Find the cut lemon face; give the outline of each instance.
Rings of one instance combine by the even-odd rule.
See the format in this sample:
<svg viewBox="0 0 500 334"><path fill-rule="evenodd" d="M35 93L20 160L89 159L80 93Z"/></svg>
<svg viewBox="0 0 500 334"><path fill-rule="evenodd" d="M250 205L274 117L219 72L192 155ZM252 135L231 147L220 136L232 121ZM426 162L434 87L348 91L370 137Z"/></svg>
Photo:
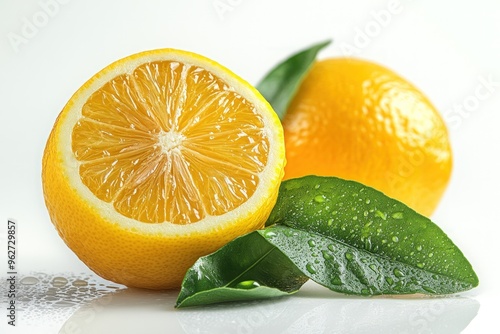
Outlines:
<svg viewBox="0 0 500 334"><path fill-rule="evenodd" d="M113 63L94 76L75 93L58 117L44 152L42 177L45 200L52 221L67 245L93 270L105 278L130 286L159 289L179 287L186 269L199 257L214 251L237 236L262 227L275 202L285 163L282 127L272 108L253 87L222 66L202 56L179 50L161 49L136 54Z"/></svg>

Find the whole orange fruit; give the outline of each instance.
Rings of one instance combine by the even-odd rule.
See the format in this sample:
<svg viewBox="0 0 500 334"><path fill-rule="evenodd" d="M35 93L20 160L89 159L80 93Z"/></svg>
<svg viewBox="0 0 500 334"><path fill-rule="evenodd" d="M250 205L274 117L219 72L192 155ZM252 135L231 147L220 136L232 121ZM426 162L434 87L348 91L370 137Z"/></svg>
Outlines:
<svg viewBox="0 0 500 334"><path fill-rule="evenodd" d="M285 179L311 174L336 176L357 181L375 188L394 198L398 199L422 214L429 215L434 211L449 181L452 168L452 154L447 129L439 113L424 94L406 80L387 68L365 60L346 58L332 58L316 62L301 84L288 109L283 121L287 162L285 169Z"/></svg>

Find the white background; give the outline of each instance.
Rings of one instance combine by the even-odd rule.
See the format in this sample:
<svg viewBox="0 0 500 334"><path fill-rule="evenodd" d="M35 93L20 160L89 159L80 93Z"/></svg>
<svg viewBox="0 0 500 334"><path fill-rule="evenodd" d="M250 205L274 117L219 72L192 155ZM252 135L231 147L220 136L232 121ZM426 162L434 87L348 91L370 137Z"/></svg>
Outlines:
<svg viewBox="0 0 500 334"><path fill-rule="evenodd" d="M60 240L50 222L44 206L41 188L41 159L46 139L59 112L75 90L95 73L113 61L133 53L154 48L173 47L200 53L219 62L254 84L275 64L292 53L324 39L333 39L334 43L320 53L320 58L348 55L365 58L385 65L408 79L428 95L448 123L454 154L454 168L451 183L438 209L432 219L444 229L470 260L481 280L479 288L461 295L478 302L480 311L465 329L467 333L487 332L489 327L497 328L498 266L500 223L499 213L500 162L498 145L500 141L500 3L494 0L469 2L421 0L337 1L198 0L194 1L166 1L0 0L0 218L4 226L8 218L16 219L19 225L20 271L67 272L89 271ZM304 300L312 305L325 301L314 294ZM2 240L1 253L5 250L6 228L2 226L0 233ZM287 328L284 324L273 329L276 333ZM287 306L301 311L293 300ZM340 329L326 327L326 332Z"/></svg>

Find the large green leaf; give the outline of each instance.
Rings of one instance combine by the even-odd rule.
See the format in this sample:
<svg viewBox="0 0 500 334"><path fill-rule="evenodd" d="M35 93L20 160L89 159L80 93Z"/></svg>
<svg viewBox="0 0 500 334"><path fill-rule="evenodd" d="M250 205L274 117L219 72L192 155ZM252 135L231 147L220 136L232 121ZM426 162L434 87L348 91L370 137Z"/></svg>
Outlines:
<svg viewBox="0 0 500 334"><path fill-rule="evenodd" d="M289 258L303 273L316 282L334 291L348 294L361 295L404 294L448 294L471 289L473 284L420 268L415 264L407 264L377 255L362 248L357 248L321 234L301 230L279 225L267 228L262 234L271 243Z"/></svg>
<svg viewBox="0 0 500 334"><path fill-rule="evenodd" d="M296 292L308 278L334 291L355 295L411 294L418 293L434 295L448 294L468 290L478 285L478 279L470 264L461 252L438 226L428 219L399 202L374 189L355 182L332 177L307 176L303 178L289 180L282 183L277 201L264 230L256 231L236 239L212 254L201 258L187 272L177 302L178 307L200 305L219 302L274 297Z"/></svg>
<svg viewBox="0 0 500 334"><path fill-rule="evenodd" d="M283 119L289 104L293 98L297 90L314 62L319 51L332 42L329 40L324 42L316 44L305 50L298 52L277 65L264 77L256 87L271 105L280 118Z"/></svg>
<svg viewBox="0 0 500 334"><path fill-rule="evenodd" d="M307 176L302 178L287 180L282 183L278 200L270 216L266 225L281 224L298 229L319 234L363 251L371 253L394 262L398 262L467 284L471 288L478 285L478 279L471 265L459 249L438 226L429 219L419 214L399 201L395 200L372 188L353 181L349 181L334 177Z"/></svg>

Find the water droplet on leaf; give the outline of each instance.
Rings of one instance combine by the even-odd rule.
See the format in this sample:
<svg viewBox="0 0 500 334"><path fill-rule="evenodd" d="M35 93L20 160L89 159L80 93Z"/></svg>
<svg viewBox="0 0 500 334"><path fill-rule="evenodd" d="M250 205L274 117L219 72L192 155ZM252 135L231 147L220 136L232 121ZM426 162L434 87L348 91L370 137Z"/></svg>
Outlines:
<svg viewBox="0 0 500 334"><path fill-rule="evenodd" d="M323 258L326 260L331 260L333 258L331 254L330 253L326 251L322 251Z"/></svg>
<svg viewBox="0 0 500 334"><path fill-rule="evenodd" d="M431 293L435 294L436 292L435 290L427 286L423 286L423 289L428 292Z"/></svg>
<svg viewBox="0 0 500 334"><path fill-rule="evenodd" d="M403 272L396 268L396 269L393 270L394 275L399 278L403 277L405 276Z"/></svg>
<svg viewBox="0 0 500 334"><path fill-rule="evenodd" d="M324 195L318 195L314 197L314 201L318 203L322 203L326 200L325 199Z"/></svg>
<svg viewBox="0 0 500 334"><path fill-rule="evenodd" d="M317 271L313 264L312 263L308 263L306 266L306 269L309 273L314 274L317 272Z"/></svg>
<svg viewBox="0 0 500 334"><path fill-rule="evenodd" d="M238 283L236 286L236 288L243 289L252 289L260 286L261 285L257 282L253 280L246 280L248 281L243 281Z"/></svg>
<svg viewBox="0 0 500 334"><path fill-rule="evenodd" d="M331 281L331 284L335 285L339 285L343 284L341 278L339 276L335 276L331 279L330 283Z"/></svg>
<svg viewBox="0 0 500 334"><path fill-rule="evenodd" d="M392 214L392 217L395 219L402 219L403 217L403 213L401 212L396 212Z"/></svg>
<svg viewBox="0 0 500 334"><path fill-rule="evenodd" d="M272 238L276 236L277 234L275 232L271 231L266 231L265 233L265 237L270 238Z"/></svg>
<svg viewBox="0 0 500 334"><path fill-rule="evenodd" d="M384 220L388 219L387 218L387 214L379 210L378 209L375 213L375 216L382 218Z"/></svg>

